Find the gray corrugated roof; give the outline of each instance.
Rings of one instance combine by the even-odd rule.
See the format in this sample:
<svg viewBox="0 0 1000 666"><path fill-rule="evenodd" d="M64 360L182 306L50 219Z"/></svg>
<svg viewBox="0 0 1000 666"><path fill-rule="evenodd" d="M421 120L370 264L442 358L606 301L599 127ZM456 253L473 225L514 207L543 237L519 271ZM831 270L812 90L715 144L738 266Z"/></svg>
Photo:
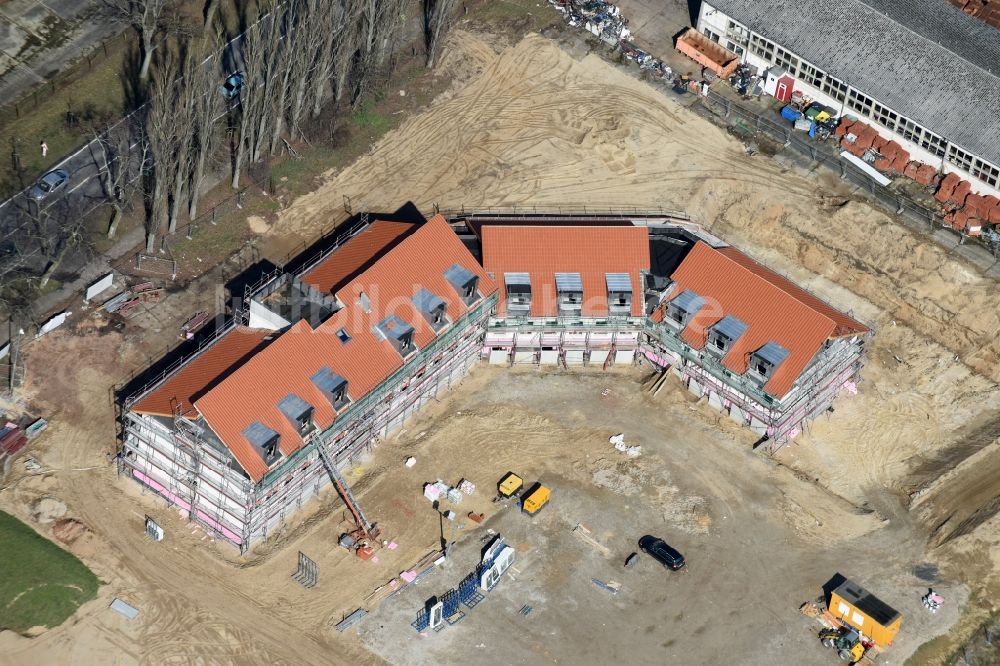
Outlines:
<svg viewBox="0 0 1000 666"><path fill-rule="evenodd" d="M609 292L632 292L632 284L630 275L627 273L606 273L607 288Z"/></svg>
<svg viewBox="0 0 1000 666"><path fill-rule="evenodd" d="M243 430L243 434L249 442L259 449L263 449L270 441L278 436L277 433L258 421L253 422Z"/></svg>
<svg viewBox="0 0 1000 666"><path fill-rule="evenodd" d="M769 362L775 368L789 356L789 351L780 345L772 341L767 343L755 352L755 355L764 360Z"/></svg>
<svg viewBox="0 0 1000 666"><path fill-rule="evenodd" d="M698 312L705 303L705 299L690 290L685 290L670 302L687 314L694 314Z"/></svg>
<svg viewBox="0 0 1000 666"><path fill-rule="evenodd" d="M731 341L735 341L747 331L748 325L732 315L727 315L718 322L712 327Z"/></svg>
<svg viewBox="0 0 1000 666"><path fill-rule="evenodd" d="M580 273L555 273L555 279L558 292L582 292L583 288Z"/></svg>
<svg viewBox="0 0 1000 666"><path fill-rule="evenodd" d="M514 285L526 285L530 286L530 277L528 273L504 273L504 281L507 286Z"/></svg>
<svg viewBox="0 0 1000 666"><path fill-rule="evenodd" d="M1000 115L996 112L1000 96L1000 31L972 17L943 0L803 0L708 0L709 4L837 78L964 149L996 165L1000 165Z"/></svg>
<svg viewBox="0 0 1000 666"><path fill-rule="evenodd" d="M459 264L456 263L444 272L444 276L457 290L461 290L463 287L476 278L476 275Z"/></svg>
<svg viewBox="0 0 1000 666"><path fill-rule="evenodd" d="M395 315L390 315L384 319L378 324L378 328L385 337L390 339L399 340L407 334L413 332L413 327L406 323Z"/></svg>

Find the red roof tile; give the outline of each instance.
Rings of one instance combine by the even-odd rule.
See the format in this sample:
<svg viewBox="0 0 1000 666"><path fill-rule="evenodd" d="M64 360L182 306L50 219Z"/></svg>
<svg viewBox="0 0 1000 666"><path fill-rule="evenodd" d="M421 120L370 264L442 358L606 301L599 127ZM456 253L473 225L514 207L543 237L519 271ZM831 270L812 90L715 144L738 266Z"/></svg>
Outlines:
<svg viewBox="0 0 1000 666"><path fill-rule="evenodd" d="M671 300L689 289L707 301L682 332L682 339L694 348L701 349L705 346L709 329L726 315L734 316L748 326L747 331L738 338L722 360L724 365L738 375L746 371L750 355L769 342L775 342L789 352L789 356L777 367L763 390L779 399L791 389L795 381L827 340L838 335L851 321L857 333L866 332L866 328L731 248L717 250L699 241L672 275L676 285Z"/></svg>
<svg viewBox="0 0 1000 666"><path fill-rule="evenodd" d="M274 331L236 327L224 334L178 370L159 386L134 404L131 410L146 414L173 417L177 408L183 416L195 413L192 404L200 395L257 351L266 346L268 337L274 335Z"/></svg>
<svg viewBox="0 0 1000 666"><path fill-rule="evenodd" d="M496 286L439 214L421 226L336 294L345 307L313 330L305 320L301 320L194 403L206 421L255 482L263 478L269 468L243 434L244 429L257 420L280 435L279 448L287 457L302 447L303 441L294 427L276 405L291 392L314 407L313 419L319 429L329 428L337 417L331 405L310 379L320 368L327 367L348 381L347 393L354 402L368 394L404 363L390 343L375 334L372 329L391 314L414 327L414 341L419 349L433 340L435 334L421 314L415 311L409 299L423 287L446 302L448 315L453 322L468 310L443 273L456 263L480 277L479 292L484 299L496 292ZM369 312L359 303L362 290L368 298ZM351 339L344 344L337 335L342 329Z"/></svg>
<svg viewBox="0 0 1000 666"><path fill-rule="evenodd" d="M404 237L413 231L418 225L411 222L397 222L377 220L355 235L316 265L301 275L300 280L325 294L332 294L371 265Z"/></svg>
<svg viewBox="0 0 1000 666"><path fill-rule="evenodd" d="M751 272L767 281L790 296L826 316L836 323L833 337L848 336L868 333L870 329L864 325L803 289L788 279L758 263L732 246L718 250L723 254Z"/></svg>
<svg viewBox="0 0 1000 666"><path fill-rule="evenodd" d="M532 294L531 317L557 316L558 312L555 272L579 273L584 289L582 316L596 317L608 315L606 273L627 273L632 277L632 316L642 316L644 312L644 287L639 273L650 269L650 254L648 231L645 227L627 226L598 227L542 226L510 226L484 225L482 229L483 265L495 277L501 289L498 310L499 315L505 314L506 294L503 284L504 273L530 273Z"/></svg>

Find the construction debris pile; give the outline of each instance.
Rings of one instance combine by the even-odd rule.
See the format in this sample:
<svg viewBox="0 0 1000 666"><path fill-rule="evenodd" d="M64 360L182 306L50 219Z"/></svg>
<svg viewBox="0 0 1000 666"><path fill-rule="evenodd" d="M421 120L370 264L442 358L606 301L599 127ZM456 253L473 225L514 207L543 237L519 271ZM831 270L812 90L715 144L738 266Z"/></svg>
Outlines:
<svg viewBox="0 0 1000 666"><path fill-rule="evenodd" d="M981 235L986 228L1000 226L1000 199L993 195L983 196L972 193L971 182L960 178L955 172L942 176L935 167L918 161L910 160L910 154L894 141L888 141L879 135L874 128L860 121L842 118L834 133L840 140L841 147L851 154L863 159L877 169L893 176L906 176L934 193L934 197L943 209L945 223L958 232L972 236Z"/></svg>
<svg viewBox="0 0 1000 666"><path fill-rule="evenodd" d="M22 417L15 420L4 419L3 425L0 429L0 471L4 468L4 462L6 458L13 458L32 440L36 438L47 426L47 422L42 418L35 419L28 417Z"/></svg>
<svg viewBox="0 0 1000 666"><path fill-rule="evenodd" d="M657 76L672 84L674 79L672 70L661 61L638 47L631 39L632 33L628 25L628 20L623 17L619 7L603 0L549 0L550 4L563 14L568 24L573 27L582 27L599 39L612 46L619 49L627 60L636 62L641 69L651 71Z"/></svg>
<svg viewBox="0 0 1000 666"><path fill-rule="evenodd" d="M116 313L125 318L130 318L138 313L142 305L158 303L162 296L163 289L155 287L154 282L144 282L126 289L104 303L102 309L109 313Z"/></svg>

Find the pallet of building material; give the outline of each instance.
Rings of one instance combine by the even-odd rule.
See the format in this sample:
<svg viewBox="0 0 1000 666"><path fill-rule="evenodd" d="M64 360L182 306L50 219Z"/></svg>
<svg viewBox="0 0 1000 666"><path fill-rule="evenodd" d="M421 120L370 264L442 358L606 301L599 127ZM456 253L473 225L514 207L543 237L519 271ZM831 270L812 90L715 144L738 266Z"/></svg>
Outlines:
<svg viewBox="0 0 1000 666"><path fill-rule="evenodd" d="M603 554L605 557L609 557L611 553L610 549L601 544L592 537L589 529L582 524L577 524L573 530L574 535L583 542L593 547Z"/></svg>
<svg viewBox="0 0 1000 666"><path fill-rule="evenodd" d="M150 281L132 286L131 290L134 294L138 294L154 289L154 283Z"/></svg>
<svg viewBox="0 0 1000 666"><path fill-rule="evenodd" d="M0 442L0 449L7 453L8 455L13 456L28 444L28 439L24 432L20 430L9 432Z"/></svg>
<svg viewBox="0 0 1000 666"><path fill-rule="evenodd" d="M185 322L181 327L182 332L189 334L194 333L207 323L210 318L210 314L206 311L199 311Z"/></svg>
<svg viewBox="0 0 1000 666"><path fill-rule="evenodd" d="M596 585L608 591L612 594L616 594L620 591L621 585L614 581L605 582L597 578L592 578L592 582Z"/></svg>
<svg viewBox="0 0 1000 666"><path fill-rule="evenodd" d="M124 303L117 311L122 317L129 318L137 314L142 304L141 298L134 298Z"/></svg>
<svg viewBox="0 0 1000 666"><path fill-rule="evenodd" d="M151 289L139 293L144 303L155 303L159 302L162 296L162 289Z"/></svg>
<svg viewBox="0 0 1000 666"><path fill-rule="evenodd" d="M373 609L383 601L397 592L407 587L408 583L404 582L402 578L394 578L387 583L379 586L364 598L365 606L369 609Z"/></svg>
<svg viewBox="0 0 1000 666"><path fill-rule="evenodd" d="M25 433L29 439L33 439L47 427L47 420L40 418L33 422L25 429Z"/></svg>
<svg viewBox="0 0 1000 666"><path fill-rule="evenodd" d="M117 312L132 296L131 290L126 289L126 290L113 297L104 303L102 307L107 312L112 313Z"/></svg>

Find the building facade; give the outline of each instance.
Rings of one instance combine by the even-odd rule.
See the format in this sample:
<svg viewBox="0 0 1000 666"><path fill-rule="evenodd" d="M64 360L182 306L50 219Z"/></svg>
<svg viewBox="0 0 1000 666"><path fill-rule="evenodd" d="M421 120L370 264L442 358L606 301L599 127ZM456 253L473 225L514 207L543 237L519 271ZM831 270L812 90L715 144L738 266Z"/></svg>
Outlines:
<svg viewBox="0 0 1000 666"><path fill-rule="evenodd" d="M855 115L874 125L885 138L899 143L916 160L967 179L979 195L1000 195L1000 117L995 112L996 99L1000 99L1000 31L939 0L842 0L833 4L816 0L788 3L777 0L712 0L701 3L697 27L703 34L737 54L760 73L777 68L796 80L793 88L845 115Z"/></svg>
<svg viewBox="0 0 1000 666"><path fill-rule="evenodd" d="M610 367L643 363L677 375L688 389L758 434L774 449L794 437L809 420L828 408L840 391L857 382L870 330L691 224L654 216L463 216L449 221L440 215L423 222L366 221L298 270L271 274L248 291L237 317L151 383L122 398L122 430L118 469L242 551L268 536L345 467L480 363Z"/></svg>

